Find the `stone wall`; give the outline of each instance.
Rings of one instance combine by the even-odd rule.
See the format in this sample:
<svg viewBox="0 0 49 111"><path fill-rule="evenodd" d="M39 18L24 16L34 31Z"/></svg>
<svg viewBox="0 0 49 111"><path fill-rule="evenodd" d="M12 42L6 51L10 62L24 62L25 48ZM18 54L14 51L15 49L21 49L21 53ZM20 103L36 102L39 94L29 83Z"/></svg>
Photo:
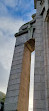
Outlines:
<svg viewBox="0 0 49 111"><path fill-rule="evenodd" d="M35 67L34 80L34 103L33 108L34 106L33 110L34 109L33 111L47 111L46 108L46 103L47 105L46 98L46 91L45 93L46 88L45 77L45 72L44 59L44 45L43 41L44 43L43 38L43 18L40 14L41 10L40 1L37 1L37 6L36 19L36 30L35 43Z"/></svg>
<svg viewBox="0 0 49 111"><path fill-rule="evenodd" d="M16 111L18 102L19 91L20 89L20 79L22 68L22 61L24 48L24 44L21 45L16 47L15 47L13 59L11 68L9 81L7 91L5 102L5 103L4 107L5 111Z"/></svg>
<svg viewBox="0 0 49 111"><path fill-rule="evenodd" d="M16 40L15 48L14 53L12 64L11 68L9 81L7 91L5 102L4 109L4 111L17 111L15 110L22 111L28 111L28 107L29 93L30 74L30 66L31 56L31 52L35 50L35 65L34 82L34 100L33 111L49 111L49 18L48 16L49 14L47 14L46 10L44 11L46 12L41 11L42 7L40 3L40 0L37 0L37 8L36 15L35 19L29 22L21 27L18 33L15 34ZM46 7L47 7L46 9L48 9L47 5L46 5L46 1L45 3ZM48 20L48 21L44 21L47 20ZM46 17L46 13L47 15Z"/></svg>

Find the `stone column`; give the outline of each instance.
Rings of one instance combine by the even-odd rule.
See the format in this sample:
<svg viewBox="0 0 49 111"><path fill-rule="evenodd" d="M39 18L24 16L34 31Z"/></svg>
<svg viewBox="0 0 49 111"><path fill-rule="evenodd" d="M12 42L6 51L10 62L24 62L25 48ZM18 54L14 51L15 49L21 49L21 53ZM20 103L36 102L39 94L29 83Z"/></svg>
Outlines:
<svg viewBox="0 0 49 111"><path fill-rule="evenodd" d="M29 97L29 91L30 77L30 68L31 56L31 52L25 44L24 51L23 60L22 67L21 78L20 89L18 101L18 108L17 106L18 111L28 111Z"/></svg>
<svg viewBox="0 0 49 111"><path fill-rule="evenodd" d="M34 100L33 111L47 111L46 108L46 88L45 75L45 71L44 60L45 62L44 57L44 46L43 33L43 18L40 14L41 10L40 1L41 0L37 1L37 6L36 19L36 31L35 44L35 67L34 80Z"/></svg>
<svg viewBox="0 0 49 111"><path fill-rule="evenodd" d="M47 53L47 65L46 63L47 67L47 74L46 72L47 76L47 92L48 104L48 111L49 111L49 20L47 23L47 41L46 39L47 43L47 50L48 48Z"/></svg>
<svg viewBox="0 0 49 111"><path fill-rule="evenodd" d="M35 45L33 38L32 40L30 39L29 41L29 36L28 31L26 32L25 30L25 34L22 30L22 32L17 33L16 39L16 43L14 53L12 64L10 74L8 86L7 91L5 102L4 107L4 111L28 111L28 107L29 97L29 90L30 76L30 67L31 57L31 53L34 49L34 43Z"/></svg>
<svg viewBox="0 0 49 111"><path fill-rule="evenodd" d="M45 76L46 88L46 102L47 102L46 106L47 110L45 111L49 111L49 21L47 22L48 21L44 21L44 33L43 31L44 35L44 62L45 72Z"/></svg>
<svg viewBox="0 0 49 111"><path fill-rule="evenodd" d="M6 97L5 101L4 110L5 111L16 111L17 107L19 94L20 86L20 81L22 80L20 80L22 69L22 62L24 50L24 44L20 44L22 45L15 46L14 54L11 68L9 80L8 85Z"/></svg>

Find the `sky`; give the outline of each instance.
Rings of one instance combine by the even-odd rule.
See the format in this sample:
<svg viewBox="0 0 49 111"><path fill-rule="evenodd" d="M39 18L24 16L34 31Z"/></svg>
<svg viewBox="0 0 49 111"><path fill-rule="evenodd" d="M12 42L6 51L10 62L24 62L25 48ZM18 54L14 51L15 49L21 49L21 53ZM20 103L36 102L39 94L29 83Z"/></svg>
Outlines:
<svg viewBox="0 0 49 111"><path fill-rule="evenodd" d="M5 93L6 93L8 81L9 77L10 71L12 60L14 48L15 43L15 39L14 34L19 31L20 26L29 21L32 20L32 13L33 15L36 11L34 8L34 0L0 0L0 91L4 92ZM32 55L32 64L31 62L32 66L30 67L32 67L32 71L31 75L34 71L33 72L34 60L34 52ZM32 111L32 106L31 106L29 111ZM31 100L32 96L30 96L30 101L33 101ZM30 95L32 95L31 93ZM32 85L32 82L31 83Z"/></svg>
<svg viewBox="0 0 49 111"><path fill-rule="evenodd" d="M33 111L33 98L34 86L34 70L35 58L35 50L32 54L31 52L31 63L30 76L30 85L29 98L29 110L28 108L29 111Z"/></svg>

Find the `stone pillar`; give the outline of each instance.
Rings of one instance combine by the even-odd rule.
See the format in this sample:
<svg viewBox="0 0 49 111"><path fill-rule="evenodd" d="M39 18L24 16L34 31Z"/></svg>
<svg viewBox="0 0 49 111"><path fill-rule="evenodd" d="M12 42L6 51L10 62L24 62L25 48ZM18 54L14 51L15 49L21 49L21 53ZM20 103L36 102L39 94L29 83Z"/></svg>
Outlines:
<svg viewBox="0 0 49 111"><path fill-rule="evenodd" d="M44 21L44 32L43 30L44 36L44 62L45 72L45 76L46 88L46 102L47 102L46 106L47 110L45 111L49 111L49 21L47 22L48 21Z"/></svg>
<svg viewBox="0 0 49 111"><path fill-rule="evenodd" d="M47 23L47 27L46 40L46 48L47 50L45 56L46 54L46 70L47 82L47 94L48 106L48 111L49 111L49 20Z"/></svg>
<svg viewBox="0 0 49 111"><path fill-rule="evenodd" d="M20 111L28 111L29 97L29 91L30 77L30 69L31 55L31 51L27 48L29 47L25 46L24 49L23 61L22 66L21 78L20 89L19 95L18 102L17 110Z"/></svg>
<svg viewBox="0 0 49 111"><path fill-rule="evenodd" d="M18 102L19 91L20 89L20 79L22 68L22 62L24 50L24 44L16 46L15 47L14 54L11 68L9 81L7 91L5 102L4 109L4 111L16 111Z"/></svg>
<svg viewBox="0 0 49 111"><path fill-rule="evenodd" d="M12 64L10 74L8 86L7 91L5 102L4 107L4 111L28 111L29 97L29 90L30 76L30 67L31 57L31 53L34 49L34 47L35 41L32 39L29 40L29 36L28 31L26 33L26 30L24 34L23 30L21 33L20 31L17 35L16 39L16 43L14 53Z"/></svg>
<svg viewBox="0 0 49 111"><path fill-rule="evenodd" d="M44 45L43 32L43 18L40 14L41 10L40 1L37 1L37 6L36 19L36 31L35 44L35 67L34 80L34 100L33 111L47 111L46 106L47 103L46 98L46 85L45 78L46 80L45 75L45 71L44 60L45 62L44 57Z"/></svg>

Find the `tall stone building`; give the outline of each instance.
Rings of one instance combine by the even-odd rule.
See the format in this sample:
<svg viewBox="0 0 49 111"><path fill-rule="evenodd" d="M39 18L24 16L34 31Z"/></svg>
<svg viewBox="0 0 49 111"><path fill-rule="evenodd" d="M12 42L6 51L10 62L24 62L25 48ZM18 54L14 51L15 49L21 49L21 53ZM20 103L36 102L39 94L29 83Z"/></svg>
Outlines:
<svg viewBox="0 0 49 111"><path fill-rule="evenodd" d="M16 39L16 43L15 46L13 59L11 68L9 81L7 91L5 102L4 109L4 111L28 111L28 107L29 93L30 74L30 67L31 55L31 51L32 53L35 49L35 63L34 84L34 90L33 111L49 111L49 0L34 0L34 2L36 10L36 15L34 16L33 14L33 20L24 25L20 27L19 32L15 34Z"/></svg>

